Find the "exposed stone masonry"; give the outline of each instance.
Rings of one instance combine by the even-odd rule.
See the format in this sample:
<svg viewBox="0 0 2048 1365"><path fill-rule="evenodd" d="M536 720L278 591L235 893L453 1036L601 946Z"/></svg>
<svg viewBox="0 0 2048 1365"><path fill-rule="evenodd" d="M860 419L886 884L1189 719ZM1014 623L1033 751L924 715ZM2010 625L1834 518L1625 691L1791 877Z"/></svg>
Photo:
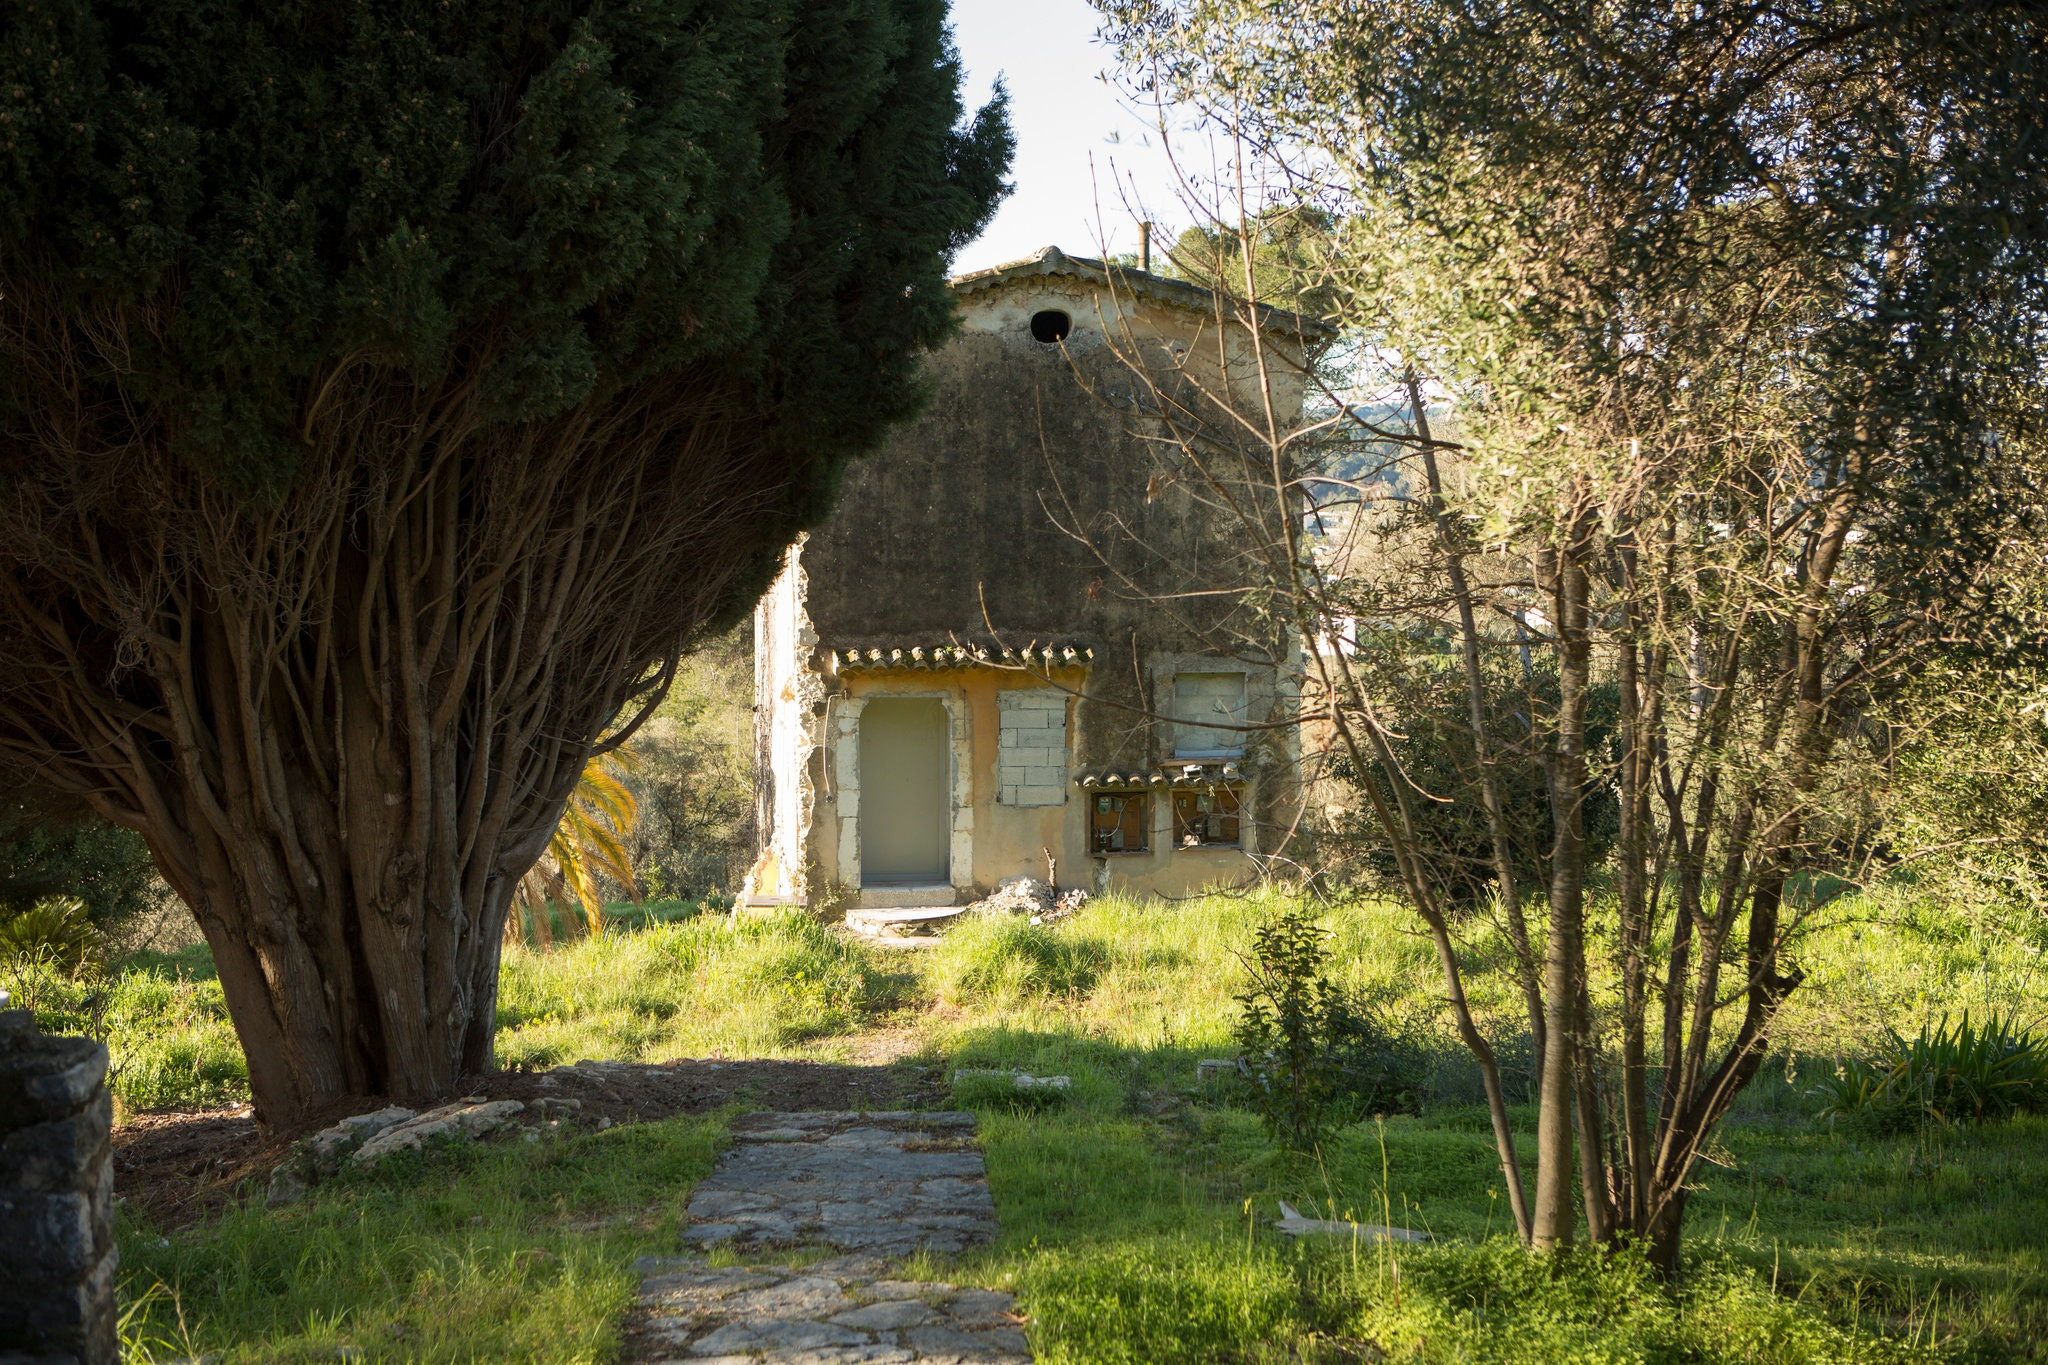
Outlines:
<svg viewBox="0 0 2048 1365"><path fill-rule="evenodd" d="M113 1170L110 1158L111 1097L105 1083L109 1060L105 1047L88 1039L41 1034L28 1011L0 1011L0 1365L113 1365L118 1351L114 1279L117 1262L112 1221Z"/></svg>

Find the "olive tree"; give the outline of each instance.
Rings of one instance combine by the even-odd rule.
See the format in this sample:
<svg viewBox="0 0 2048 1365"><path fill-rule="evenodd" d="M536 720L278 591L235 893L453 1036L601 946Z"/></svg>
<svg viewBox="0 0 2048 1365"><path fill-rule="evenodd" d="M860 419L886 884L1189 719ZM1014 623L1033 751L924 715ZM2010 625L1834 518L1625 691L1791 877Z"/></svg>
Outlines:
<svg viewBox="0 0 2048 1365"><path fill-rule="evenodd" d="M1011 144L1000 100L964 120L942 0L484 0L340 5L327 0L7 0L0 10L0 745L40 780L143 835L163 876L193 907L213 952L264 1122L287 1123L348 1092L439 1097L491 1062L500 933L513 888L541 853L591 752L621 742L661 696L681 650L745 610L787 542L826 510L840 467L920 404L917 357L952 325L944 266L1000 199Z"/></svg>
<svg viewBox="0 0 2048 1365"><path fill-rule="evenodd" d="M1809 0L1778 4L1528 6L1494 1L1101 0L1138 85L1205 110L1265 176L1333 222L1318 279L1361 356L1389 367L1381 404L1330 385L1322 422L1286 433L1213 404L1154 404L1179 420L1162 456L1219 494L1251 468L1271 484L1270 505L1351 503L1380 552L1333 562L1302 543L1298 516L1245 525L1284 571L1238 586L1310 641L1301 689L1345 756L1439 953L1449 1007L1485 1076L1502 1168L1522 1235L1538 1248L1570 1242L1580 1214L1595 1239L1639 1238L1675 1274L1688 1183L1715 1127L1763 1062L1779 1010L1803 977L1790 948L1810 875L1852 861L1899 696L1965 643L2038 651L2040 619L2007 589L2013 565L2039 559L2043 360L2048 354L2048 88L2038 10L2024 4ZM1462 985L1467 968L1423 811L1438 801L1466 802L1489 830L1494 896L1537 1056L1538 1165L1527 1193L1492 1047ZM1437 670L1464 679L1469 782L1448 793L1418 787L1403 756L1414 674L1434 648ZM1511 734L1498 724L1488 657L1542 658L1555 688L1525 687ZM1507 791L1542 792L1552 835L1537 877L1514 855ZM1594 859L1585 816L1593 793L1612 794L1620 823L1608 861ZM1337 477L1327 452L1348 443L1390 451L1370 477ZM1589 740L1589 705L1601 688L1616 698L1612 742ZM1255 296L1255 270L1227 285ZM1245 231L1272 212L1246 204Z"/></svg>

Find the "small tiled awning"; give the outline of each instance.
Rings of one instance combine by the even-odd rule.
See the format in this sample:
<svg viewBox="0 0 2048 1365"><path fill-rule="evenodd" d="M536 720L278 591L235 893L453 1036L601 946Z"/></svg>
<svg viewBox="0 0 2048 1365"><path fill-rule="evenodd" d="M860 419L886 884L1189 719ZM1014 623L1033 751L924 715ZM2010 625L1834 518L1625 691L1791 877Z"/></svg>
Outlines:
<svg viewBox="0 0 2048 1365"><path fill-rule="evenodd" d="M1092 664L1094 648L1076 640L1041 644L1035 641L1021 649L996 645L930 641L897 645L849 648L830 651L831 666L835 672L895 670L933 670L983 667L1040 669L1079 668Z"/></svg>
<svg viewBox="0 0 2048 1365"><path fill-rule="evenodd" d="M1206 788L1241 781L1243 776L1240 764L1234 761L1218 762L1187 762L1166 762L1148 771L1127 769L1103 768L1082 769L1074 778L1076 784L1086 790L1112 792Z"/></svg>

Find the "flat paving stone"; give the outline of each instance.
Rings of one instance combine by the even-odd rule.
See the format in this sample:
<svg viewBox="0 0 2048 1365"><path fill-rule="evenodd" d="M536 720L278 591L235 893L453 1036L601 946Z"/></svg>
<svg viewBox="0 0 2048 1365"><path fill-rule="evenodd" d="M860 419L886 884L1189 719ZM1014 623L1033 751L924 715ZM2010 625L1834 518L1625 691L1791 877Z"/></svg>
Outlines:
<svg viewBox="0 0 2048 1365"><path fill-rule="evenodd" d="M629 1359L651 1365L1030 1365L1031 1355L1010 1294L892 1276L897 1258L922 1249L953 1253L992 1238L997 1224L979 1151L972 1146L972 1114L899 1113L748 1114L734 1124L734 1144L692 1196L683 1241L696 1253L716 1247L739 1256L771 1257L792 1247L832 1248L841 1254L798 1266L763 1263L713 1267L704 1254L642 1259L640 1300L628 1324Z"/></svg>
<svg viewBox="0 0 2048 1365"><path fill-rule="evenodd" d="M997 1226L981 1153L971 1145L974 1115L901 1111L830 1114L763 1113L744 1116L734 1124L734 1143L711 1174L691 1195L685 1241L693 1246L753 1249L815 1244L879 1255L906 1255L921 1248L954 1253L992 1237Z"/></svg>

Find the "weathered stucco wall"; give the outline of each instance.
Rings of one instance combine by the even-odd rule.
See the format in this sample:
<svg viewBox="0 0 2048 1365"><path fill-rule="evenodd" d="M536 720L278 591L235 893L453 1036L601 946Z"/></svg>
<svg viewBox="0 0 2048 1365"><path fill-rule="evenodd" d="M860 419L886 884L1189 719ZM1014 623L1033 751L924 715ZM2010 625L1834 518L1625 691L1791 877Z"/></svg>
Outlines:
<svg viewBox="0 0 2048 1365"><path fill-rule="evenodd" d="M952 883L961 897L1021 874L1045 876L1045 850L1056 856L1063 885L1098 887L1106 876L1125 888L1178 894L1245 873L1245 849L1172 849L1170 800L1152 800L1150 850L1097 857L1089 851L1086 806L1072 779L1086 769L1145 770L1172 756L1171 693L1176 668L1245 669L1250 722L1291 716L1293 700L1275 686L1272 671L1218 655L1230 611L1232 530L1175 482L1149 418L1146 386L1125 362L1134 351L1213 379L1230 369L1246 398L1245 336L1211 317L1055 274L979 289L962 298L963 332L928 364L934 395L925 414L848 472L836 514L812 535L761 609L759 647L786 657L762 674L764 769L774 785L771 846L786 869L785 830L809 825L808 859L824 882L859 887L859 840L858 713L875 695L936 696L946 701L955 764ZM1094 647L1092 667L1033 671L980 668L833 673L830 651L958 643L1022 646L1080 639ZM1073 695L1061 719L1068 755L1064 801L1047 801L1043 774L1003 787L1001 693L1053 685ZM1247 847L1280 820L1292 764L1291 733L1250 736L1241 770L1248 789ZM1046 308L1065 311L1073 324L1063 347L1033 340L1030 319ZM1277 384L1282 426L1296 420L1299 386Z"/></svg>
<svg viewBox="0 0 2048 1365"><path fill-rule="evenodd" d="M1158 479L1161 458L1138 406L1142 387L1101 334L1092 293L1076 281L1049 279L967 301L963 333L929 364L936 392L926 414L900 432L883 451L850 469L838 509L805 548L810 620L820 640L832 648L898 644L911 637L1026 643L1080 635L1096 646L1096 660L1078 722L1076 765L1143 764L1157 749L1150 724L1152 656L1211 651L1233 599L1174 596L1218 587L1226 578L1218 561L1231 528L1213 523L1186 490ZM1075 324L1064 348L1032 341L1028 318L1045 307L1066 310ZM1162 334L1178 323L1191 345L1215 324L1199 317L1142 306L1148 331Z"/></svg>

